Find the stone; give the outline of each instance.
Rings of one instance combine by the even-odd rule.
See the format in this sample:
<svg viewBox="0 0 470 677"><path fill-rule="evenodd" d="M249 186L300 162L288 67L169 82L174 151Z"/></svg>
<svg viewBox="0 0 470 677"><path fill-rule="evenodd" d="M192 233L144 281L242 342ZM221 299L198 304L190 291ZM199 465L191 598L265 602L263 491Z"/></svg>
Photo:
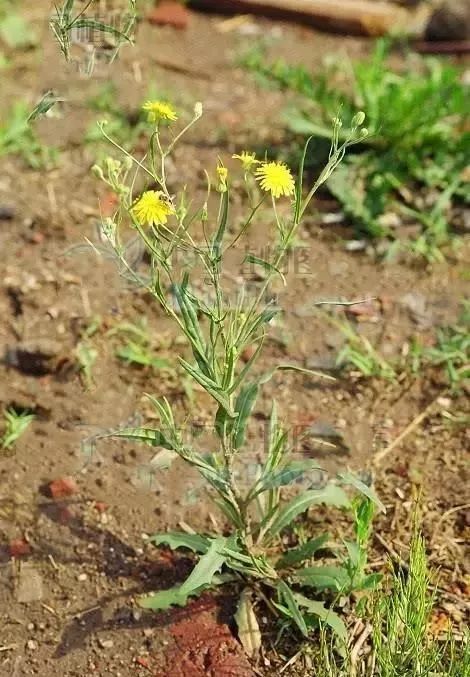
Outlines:
<svg viewBox="0 0 470 677"><path fill-rule="evenodd" d="M43 598L43 582L41 574L37 571L33 565L29 563L24 563L20 569L18 583L16 591L16 598L19 603L28 603L38 601Z"/></svg>

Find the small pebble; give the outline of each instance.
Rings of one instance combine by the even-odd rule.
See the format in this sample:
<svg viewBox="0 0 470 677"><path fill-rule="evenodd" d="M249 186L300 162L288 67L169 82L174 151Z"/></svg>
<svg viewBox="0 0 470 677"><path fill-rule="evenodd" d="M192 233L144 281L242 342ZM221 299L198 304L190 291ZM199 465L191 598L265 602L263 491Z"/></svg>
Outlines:
<svg viewBox="0 0 470 677"><path fill-rule="evenodd" d="M99 643L100 647L104 649L108 649L112 648L114 644L113 640L110 639L106 640L101 640L100 638Z"/></svg>
<svg viewBox="0 0 470 677"><path fill-rule="evenodd" d="M86 581L88 579L88 575L86 573L82 573L77 576L77 580L81 582Z"/></svg>
<svg viewBox="0 0 470 677"><path fill-rule="evenodd" d="M27 648L32 651L33 651L37 650L38 646L38 645L36 641L30 639L30 640L27 641Z"/></svg>

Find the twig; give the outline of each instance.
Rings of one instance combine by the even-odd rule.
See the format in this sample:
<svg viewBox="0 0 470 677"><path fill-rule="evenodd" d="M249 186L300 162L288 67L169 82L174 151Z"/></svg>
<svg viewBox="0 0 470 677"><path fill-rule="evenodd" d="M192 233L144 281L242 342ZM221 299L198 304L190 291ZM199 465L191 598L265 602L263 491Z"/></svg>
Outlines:
<svg viewBox="0 0 470 677"><path fill-rule="evenodd" d="M356 677L357 672L356 668L359 655L359 653L365 642L370 635L372 631L372 624L367 623L351 651L350 656L350 661L351 669L350 673L351 677Z"/></svg>
<svg viewBox="0 0 470 677"><path fill-rule="evenodd" d="M408 565L398 553L386 542L380 534L376 532L374 536L376 539L396 562L404 569L406 570L410 569Z"/></svg>
<svg viewBox="0 0 470 677"><path fill-rule="evenodd" d="M421 413L417 415L403 431L396 437L394 441L385 448L376 454L373 461L374 465L379 463L401 443L404 439L428 417L434 405L440 397L443 397L441 392L437 397L432 400Z"/></svg>
<svg viewBox="0 0 470 677"><path fill-rule="evenodd" d="M327 305L347 306L351 306L369 302L374 300L378 297L371 297L352 301L348 301L330 300L326 300L318 301L313 303L314 306Z"/></svg>
<svg viewBox="0 0 470 677"><path fill-rule="evenodd" d="M456 506L444 512L440 517L435 527L432 535L431 542L433 542L436 536L438 530L445 519L452 514L459 511L469 509L470 507L470 503L460 505Z"/></svg>

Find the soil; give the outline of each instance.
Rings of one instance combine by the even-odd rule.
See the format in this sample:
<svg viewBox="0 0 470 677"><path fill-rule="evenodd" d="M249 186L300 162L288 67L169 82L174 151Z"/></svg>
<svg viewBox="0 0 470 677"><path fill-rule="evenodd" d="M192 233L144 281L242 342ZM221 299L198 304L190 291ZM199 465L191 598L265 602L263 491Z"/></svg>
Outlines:
<svg viewBox="0 0 470 677"><path fill-rule="evenodd" d="M275 155L283 139L282 112L287 103L283 94L262 88L236 65L236 55L260 37L271 39L273 52L317 70L328 53L355 59L369 53L372 45L364 40L327 35L294 25L249 18L237 25L222 17L192 13L186 31L140 23L136 47L123 49L117 62L86 79L63 64L37 3L25 2L22 11L35 21L42 47L14 54L10 68L2 72L1 114L18 98L34 102L50 88L62 96L61 115L38 123L42 140L60 146L59 165L46 171L28 169L20 157L1 157L0 204L7 219L0 220L1 256L0 405L33 410L36 419L11 450L0 452L0 607L2 618L0 675L53 677L179 675L275 675L286 659L271 649L250 666L233 632L230 613L236 601L208 596L168 614L145 613L134 604L136 595L180 582L190 572L194 559L151 548L146 535L178 527L183 522L209 531L223 519L214 514L195 478L178 462L166 473L152 478L146 470L152 452L146 448L103 439L94 450L93 436L151 415L142 393L165 395L201 427L208 419L208 402L197 392L189 400L175 367L164 371L129 367L114 355L121 339L113 331L121 324L147 317L155 351L176 365L177 345L173 328L144 294L118 276L114 264L85 245L85 237L97 243L96 224L109 196L90 171L98 148L83 144L83 134L96 115L85 103L109 80L116 85L120 105L135 112L152 83L181 107L203 101L205 116L179 149L170 181L184 183L196 180L203 191L203 169L246 147L267 147ZM393 553L407 554L413 501L419 493L431 564L440 569L439 612L457 624L463 622L470 579L465 549L470 523L465 456L468 435L462 427L448 425L441 412L468 413L467 393L451 394L440 369L393 383L342 376L333 384L296 375L276 376L256 407L260 428L249 431L256 451L273 393L293 430L311 426L315 436L341 435L336 450L314 443L297 451L315 456L331 472L346 467L371 474L388 511L377 523L379 539L373 543L372 566L380 570ZM468 286L468 241L444 264L416 268L404 263L378 263L370 252L346 252L344 239L353 237L351 230L322 225L322 214L338 207L323 195L306 221L287 266L288 291L279 290L279 303L285 312L259 368L281 360L309 367L331 365L342 338L312 307L317 300L373 298L357 325L389 356L398 355L417 332L431 340L436 326L454 321ZM97 352L89 388L76 367L76 351L85 330L98 317L97 329L88 341ZM433 401L429 416L376 465L373 460ZM260 252L269 240L270 223L264 218L250 237L250 246ZM325 520L339 534L344 524L320 512L311 515L310 529L322 528ZM232 285L242 272L240 261L234 260ZM270 647L277 631L266 629Z"/></svg>

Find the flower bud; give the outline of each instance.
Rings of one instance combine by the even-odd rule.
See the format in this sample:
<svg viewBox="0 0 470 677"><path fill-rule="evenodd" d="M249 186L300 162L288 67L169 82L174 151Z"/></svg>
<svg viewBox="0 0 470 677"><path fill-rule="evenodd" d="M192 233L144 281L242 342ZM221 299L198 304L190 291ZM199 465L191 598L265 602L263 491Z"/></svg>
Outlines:
<svg viewBox="0 0 470 677"><path fill-rule="evenodd" d="M358 111L354 116L352 120L352 127L360 127L363 123L365 119L365 113L362 111Z"/></svg>
<svg viewBox="0 0 470 677"><path fill-rule="evenodd" d="M194 114L195 118L199 118L202 116L203 110L202 102L196 102L194 108Z"/></svg>
<svg viewBox="0 0 470 677"><path fill-rule="evenodd" d="M91 170L95 176L99 178L100 180L104 180L104 174L102 168L97 164L96 164L92 166Z"/></svg>

